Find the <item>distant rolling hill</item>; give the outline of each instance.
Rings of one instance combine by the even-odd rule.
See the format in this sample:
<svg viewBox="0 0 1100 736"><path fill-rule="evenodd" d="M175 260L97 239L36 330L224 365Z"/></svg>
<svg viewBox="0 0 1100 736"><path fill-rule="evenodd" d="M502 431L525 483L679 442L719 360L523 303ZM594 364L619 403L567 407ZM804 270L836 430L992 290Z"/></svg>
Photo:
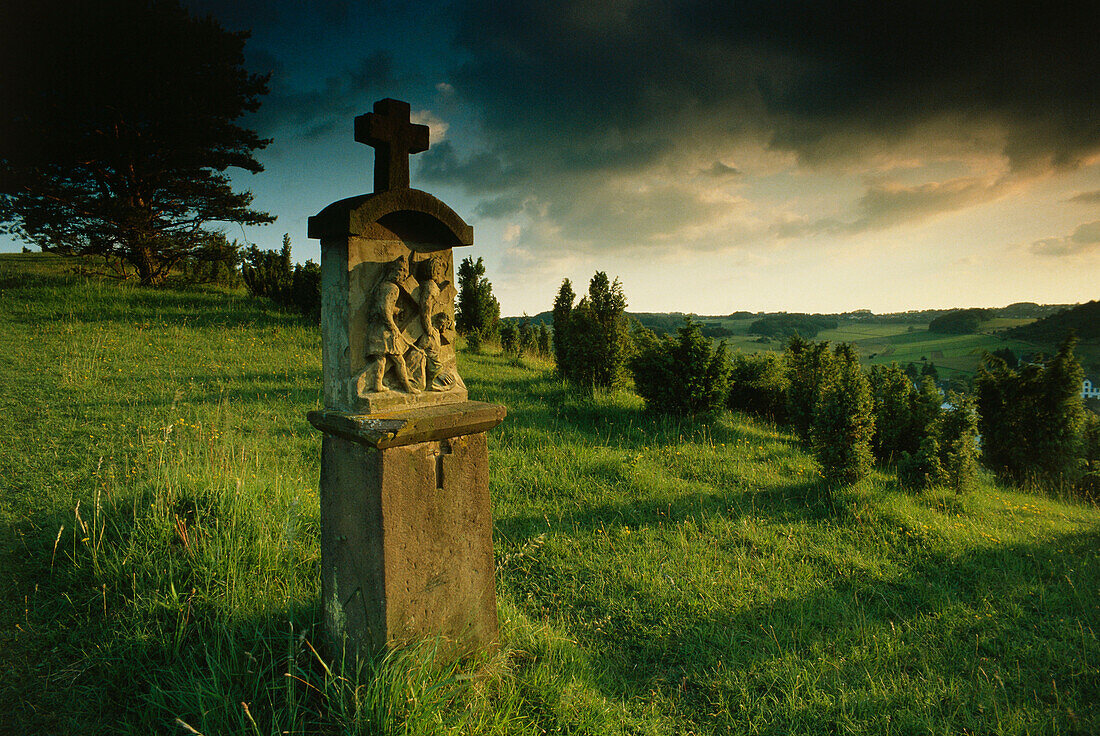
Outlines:
<svg viewBox="0 0 1100 736"><path fill-rule="evenodd" d="M1042 343L1059 342L1071 331L1075 331L1080 340L1100 340L1100 302L1095 300L1062 311L1029 324L1014 328L1008 331L1009 336L1018 339Z"/></svg>

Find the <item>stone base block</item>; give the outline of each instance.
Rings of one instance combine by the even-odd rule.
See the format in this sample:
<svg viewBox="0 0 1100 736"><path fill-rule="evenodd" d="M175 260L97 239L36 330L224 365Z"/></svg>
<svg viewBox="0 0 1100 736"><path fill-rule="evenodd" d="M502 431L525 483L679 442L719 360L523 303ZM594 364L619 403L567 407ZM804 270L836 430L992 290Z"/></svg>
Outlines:
<svg viewBox="0 0 1100 736"><path fill-rule="evenodd" d="M422 391L415 394L392 390L373 393L361 393L356 397L357 407L363 414L369 414L407 408L462 403L466 402L468 398L466 387L457 387L443 391Z"/></svg>
<svg viewBox="0 0 1100 736"><path fill-rule="evenodd" d="M370 654L382 646L423 638L440 638L446 656L455 656L492 645L498 633L485 430L503 420L504 408L476 402L445 407L431 407L373 417L314 411L309 420L325 432L322 450L321 487L321 552L324 625L330 648Z"/></svg>

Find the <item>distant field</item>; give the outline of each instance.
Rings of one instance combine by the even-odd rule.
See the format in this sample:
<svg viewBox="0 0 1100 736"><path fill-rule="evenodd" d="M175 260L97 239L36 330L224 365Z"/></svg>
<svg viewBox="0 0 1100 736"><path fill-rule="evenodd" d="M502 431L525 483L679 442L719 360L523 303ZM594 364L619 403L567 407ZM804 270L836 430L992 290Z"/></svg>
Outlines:
<svg viewBox="0 0 1100 736"><path fill-rule="evenodd" d="M856 346L865 365L897 363L904 365L911 362L919 365L928 362L934 363L941 378L970 377L976 373L983 354L1007 347L1019 355L1053 351L1055 346L1036 344L1002 337L995 331L1030 323L1032 319L996 318L983 324L981 333L965 335L947 335L929 332L927 323L898 323L891 320L875 321L874 317L855 320L842 320L836 329L822 331L813 339L852 343ZM720 317L702 317L702 322L709 324L718 324L733 331L735 335L721 338L730 350L751 353L763 350L781 351L785 345L782 340L773 338L761 343L758 335L750 335L748 331L755 319L731 319ZM1100 344L1079 344L1078 358L1092 371L1100 370Z"/></svg>
<svg viewBox="0 0 1100 736"><path fill-rule="evenodd" d="M961 336L939 334L927 331L931 318L917 313L901 315L880 315L851 317L837 316L838 328L821 331L814 339L853 343L859 351L864 365L895 362L904 365L910 362L920 364L926 360L935 364L942 379L971 377L976 373L984 353L1007 347L1019 356L1041 353L1052 354L1058 346L1004 338L1000 333L1011 328L1032 323L1035 318L997 317L983 322L978 333ZM708 327L724 328L734 334L713 338L725 341L730 352L783 351L785 341L778 338L763 338L748 331L759 316L739 317L694 315L695 319ZM1100 380L1100 340L1078 343L1077 356L1088 374ZM652 320L651 326L674 331L682 322L682 314L642 314L637 316ZM1034 306L1030 308L1043 314L1062 308L1056 305ZM550 323L551 315L546 311L535 318Z"/></svg>
<svg viewBox="0 0 1100 736"><path fill-rule="evenodd" d="M652 417L631 392L586 395L561 384L545 362L460 353L460 367L474 399L506 404L510 415L488 440L502 648L478 666L444 667L418 651L401 651L356 675L332 670L313 651L319 616L318 485L320 438L303 416L320 402L320 338L314 325L257 300L195 288L154 291L65 274L58 261L0 258L0 734L178 734L177 717L204 734L558 734L683 736L709 734L1096 734L1100 730L1100 511L1092 505L1002 487L984 476L968 494L906 492L888 471L828 495L812 457L786 432L740 415L681 422ZM863 338L910 351L916 342L909 333L874 332ZM944 354L964 347L945 341Z"/></svg>

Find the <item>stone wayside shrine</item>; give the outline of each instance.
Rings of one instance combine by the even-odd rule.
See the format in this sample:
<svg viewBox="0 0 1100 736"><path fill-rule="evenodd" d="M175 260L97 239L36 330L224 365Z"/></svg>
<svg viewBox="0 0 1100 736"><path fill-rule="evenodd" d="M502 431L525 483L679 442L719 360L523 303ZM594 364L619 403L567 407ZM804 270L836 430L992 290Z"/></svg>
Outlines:
<svg viewBox="0 0 1100 736"><path fill-rule="evenodd" d="M428 150L428 126L410 124L410 104L386 98L355 120L355 139L375 148L374 193L337 201L309 220L309 237L321 240L323 393L325 410L309 413L309 420L323 435L320 487L323 621L332 653L369 654L384 645L438 636L445 650L459 655L494 643L498 633L495 592L486 432L504 420L505 407L468 400L466 388L456 368L453 248L473 244L473 229L437 197L409 187L409 155Z"/></svg>

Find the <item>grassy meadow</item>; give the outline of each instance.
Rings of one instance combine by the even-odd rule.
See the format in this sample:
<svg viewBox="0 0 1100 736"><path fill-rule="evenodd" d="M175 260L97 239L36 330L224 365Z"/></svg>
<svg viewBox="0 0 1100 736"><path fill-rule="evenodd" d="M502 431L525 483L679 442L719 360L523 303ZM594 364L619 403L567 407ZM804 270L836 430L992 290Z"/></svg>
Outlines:
<svg viewBox="0 0 1100 736"><path fill-rule="evenodd" d="M318 482L320 441L304 414L320 405L320 332L302 319L234 293L192 287L154 291L72 274L60 258L0 255L0 734L615 734L1090 734L1100 732L1100 514L1095 506L1002 487L985 478L965 496L902 491L892 474L879 473L853 487L827 493L813 460L789 434L743 416L727 414L707 423L656 419L628 392L579 395L555 379L550 364L462 353L459 366L474 399L506 404L509 418L489 435L501 649L476 661L454 664L434 661L431 644L382 656L359 670L326 662L312 649L319 638ZM900 346L905 334L870 337Z"/></svg>
<svg viewBox="0 0 1100 736"><path fill-rule="evenodd" d="M996 319L983 324L983 332L961 335L938 334L927 331L927 323L877 322L872 318L862 321L845 320L835 329L823 330L813 339L852 343L858 349L863 365L898 363L903 366L911 362L920 366L924 360L935 364L941 379L972 378L976 373L984 353L1006 347L1012 349L1017 355L1030 354L1041 350L1052 353L1052 346L1042 346L1001 336L995 331L1034 321L1029 319ZM718 322L738 332L724 339L731 350L752 353L761 350L782 351L786 342L777 338L761 344L757 336L747 334L752 320L718 320L706 317L707 322ZM1082 358L1091 358L1091 354L1083 354ZM1092 346L1082 345L1086 351Z"/></svg>

